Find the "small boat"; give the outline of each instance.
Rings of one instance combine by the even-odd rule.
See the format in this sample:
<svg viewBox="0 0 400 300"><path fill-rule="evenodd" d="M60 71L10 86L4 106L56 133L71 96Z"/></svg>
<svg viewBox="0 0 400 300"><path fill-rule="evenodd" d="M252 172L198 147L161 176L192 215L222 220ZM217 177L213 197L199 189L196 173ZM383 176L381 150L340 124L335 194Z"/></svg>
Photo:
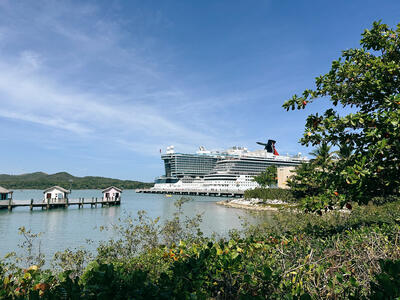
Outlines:
<svg viewBox="0 0 400 300"><path fill-rule="evenodd" d="M165 194L165 197L169 198L173 196L170 194Z"/></svg>

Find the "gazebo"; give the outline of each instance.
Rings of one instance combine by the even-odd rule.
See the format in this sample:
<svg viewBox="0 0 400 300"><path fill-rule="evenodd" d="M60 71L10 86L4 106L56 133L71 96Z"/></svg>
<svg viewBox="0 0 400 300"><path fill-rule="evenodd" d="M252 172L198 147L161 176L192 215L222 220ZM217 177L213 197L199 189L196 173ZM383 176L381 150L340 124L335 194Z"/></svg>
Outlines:
<svg viewBox="0 0 400 300"><path fill-rule="evenodd" d="M102 191L103 195L103 201L116 201L120 200L122 191L123 190L113 186L110 186Z"/></svg>

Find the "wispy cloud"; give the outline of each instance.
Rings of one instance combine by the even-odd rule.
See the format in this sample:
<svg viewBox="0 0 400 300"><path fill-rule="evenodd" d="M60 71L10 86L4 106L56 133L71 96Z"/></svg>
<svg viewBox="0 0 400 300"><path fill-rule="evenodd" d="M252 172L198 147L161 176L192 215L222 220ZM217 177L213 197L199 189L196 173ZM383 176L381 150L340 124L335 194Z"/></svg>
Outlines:
<svg viewBox="0 0 400 300"><path fill-rule="evenodd" d="M36 73L31 69L32 63L31 58L27 61L24 55L20 63L15 67L1 63L0 90L2 108L0 112L0 116L32 122L81 134L96 134L102 136L108 132L115 132L114 135L122 135L129 138L132 133L143 134L143 137L174 138L191 141L209 139L207 135L193 130L168 117L168 113L159 110L150 105L140 104L130 101L123 103L124 96L110 94L106 95L102 93L88 93L84 91L75 91L70 87L66 88L47 77Z"/></svg>
<svg viewBox="0 0 400 300"><path fill-rule="evenodd" d="M87 134L92 131L77 123L72 122L68 120L68 121L60 117L55 117L49 118L45 116L42 116L25 113L26 114L11 111L9 110L4 110L0 109L0 117L35 123L46 126L65 130L70 131L73 133L82 134Z"/></svg>
<svg viewBox="0 0 400 300"><path fill-rule="evenodd" d="M32 5L26 8L26 18L34 18L32 28L26 28L25 32L17 30L20 39L31 39L32 33L53 36L64 50L49 44L48 48L40 44L41 38L15 47L14 52L6 47L0 48L6 55L0 58L0 117L38 124L50 130L62 130L86 138L99 138L108 135L119 145L126 145L135 140L135 146L129 148L134 151L145 152L155 144L165 145L171 142L187 147L194 144L215 144L217 137L206 123L194 122L202 108L211 109L210 104L215 102L202 101L193 98L190 91L178 86L174 87L174 79L149 55L143 55L145 45L130 44L126 46L121 45L125 33L118 22L112 23L98 17L96 7L76 4L70 6L53 2L39 1L43 5ZM79 17L96 18L95 24L89 26L90 20L83 23L74 23L63 19L62 15L70 15L75 12ZM20 24L14 20L8 28L6 21L2 24L3 32L12 31L26 24L26 19ZM5 14L10 20L20 13L18 8L7 7Z"/></svg>

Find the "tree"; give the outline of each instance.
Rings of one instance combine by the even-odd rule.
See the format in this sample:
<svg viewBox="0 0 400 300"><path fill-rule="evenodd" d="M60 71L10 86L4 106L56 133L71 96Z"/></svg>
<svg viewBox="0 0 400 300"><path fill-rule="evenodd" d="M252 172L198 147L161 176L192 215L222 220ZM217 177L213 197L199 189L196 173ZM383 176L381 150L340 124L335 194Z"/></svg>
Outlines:
<svg viewBox="0 0 400 300"><path fill-rule="evenodd" d="M292 192L294 197L298 199L304 198L308 196L316 196L321 194L325 190L321 186L318 174L314 164L312 163L302 163L300 166L296 167L296 172L291 176L287 179L287 184L290 188Z"/></svg>
<svg viewBox="0 0 400 300"><path fill-rule="evenodd" d="M255 177L254 178L254 179L257 183L263 187L268 186L276 185L277 183L277 167L273 165L267 167L266 170L259 175Z"/></svg>
<svg viewBox="0 0 400 300"><path fill-rule="evenodd" d="M332 162L331 146L324 142L322 145L318 147L311 152L309 154L313 156L312 162L318 167L322 169L324 172L328 169Z"/></svg>
<svg viewBox="0 0 400 300"><path fill-rule="evenodd" d="M321 114L317 113L309 115L306 121L304 137L299 141L304 145L314 146L322 143L340 149L344 155L340 155L332 167L333 174L330 179L330 191L325 192L329 194L332 190L343 195L341 203L352 200L361 203L367 203L373 196L399 195L400 178L400 27L400 23L395 30L379 22L374 22L371 30L365 30L360 43L361 47L357 49L350 49L342 52L341 58L332 62L331 70L326 74L316 78L316 88L312 90L308 89L303 92L302 96L295 95L282 106L287 110L304 109L313 102L322 98L330 100L331 106ZM341 114L337 111L337 107L352 108L353 113Z"/></svg>
<svg viewBox="0 0 400 300"><path fill-rule="evenodd" d="M296 168L296 172L288 180L288 185L296 198L303 198L307 196L317 196L324 193L330 186L330 180L332 169L331 169L333 162L332 158L331 147L325 143L308 153L313 156L309 163L303 163Z"/></svg>

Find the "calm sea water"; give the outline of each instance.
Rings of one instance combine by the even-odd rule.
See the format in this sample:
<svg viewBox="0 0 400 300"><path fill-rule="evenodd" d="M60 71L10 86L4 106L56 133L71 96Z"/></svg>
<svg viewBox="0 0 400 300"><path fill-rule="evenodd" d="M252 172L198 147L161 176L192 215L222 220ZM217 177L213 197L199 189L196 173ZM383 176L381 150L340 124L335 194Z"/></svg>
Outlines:
<svg viewBox="0 0 400 300"><path fill-rule="evenodd" d="M72 206L66 209L60 208L47 211L37 208L32 211L27 207L16 208L11 212L0 210L0 257L7 253L18 249L18 244L22 243L22 236L18 234L18 228L23 226L35 233L42 233L41 239L42 251L47 255L52 257L55 252L69 248L83 246L88 238L96 242L91 247L95 248L97 241L110 239L113 233L109 231L100 232L99 227L117 223L119 217L123 218L129 214L135 214L140 210L145 210L151 218L159 217L163 220L170 218L175 211L174 201L182 196L173 196L167 199L164 195L152 194L139 194L132 190L123 190L121 206L91 208L89 204L79 210L77 206ZM227 234L230 229L241 228L241 217L248 218L251 222L255 220L248 211L224 207L214 203L223 199L219 197L211 197L193 196L191 201L182 206L185 216L193 216L199 213L203 213L203 221L201 228L205 234L209 235L214 232L222 236ZM42 199L44 193L40 190L15 190L13 197L16 200ZM95 190L74 190L69 198L83 197L88 200L94 197L101 198L101 191ZM272 216L265 213L267 219Z"/></svg>

